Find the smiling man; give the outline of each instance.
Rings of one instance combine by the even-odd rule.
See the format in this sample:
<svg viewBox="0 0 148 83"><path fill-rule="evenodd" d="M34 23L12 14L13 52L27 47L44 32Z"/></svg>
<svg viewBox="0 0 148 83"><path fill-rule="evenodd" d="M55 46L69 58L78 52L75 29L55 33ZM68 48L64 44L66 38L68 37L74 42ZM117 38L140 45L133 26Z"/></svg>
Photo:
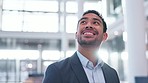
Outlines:
<svg viewBox="0 0 148 83"><path fill-rule="evenodd" d="M70 57L58 62L49 65L45 73L44 80L43 78L43 83L120 83L116 70L112 68L101 60L101 59L97 57L97 52L102 42L106 40L108 36L106 32L107 28L106 23L103 18L97 11L93 10L89 10L83 13L82 18L78 21L76 36L76 38L78 42L78 50Z"/></svg>

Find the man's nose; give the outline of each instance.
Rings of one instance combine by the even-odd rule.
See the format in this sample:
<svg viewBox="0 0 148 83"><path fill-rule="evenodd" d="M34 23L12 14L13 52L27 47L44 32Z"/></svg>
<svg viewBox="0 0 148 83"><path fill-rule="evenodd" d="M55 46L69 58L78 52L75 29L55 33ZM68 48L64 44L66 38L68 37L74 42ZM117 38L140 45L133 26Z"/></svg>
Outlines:
<svg viewBox="0 0 148 83"><path fill-rule="evenodd" d="M88 24L87 22L86 29L92 29L93 28L90 22Z"/></svg>

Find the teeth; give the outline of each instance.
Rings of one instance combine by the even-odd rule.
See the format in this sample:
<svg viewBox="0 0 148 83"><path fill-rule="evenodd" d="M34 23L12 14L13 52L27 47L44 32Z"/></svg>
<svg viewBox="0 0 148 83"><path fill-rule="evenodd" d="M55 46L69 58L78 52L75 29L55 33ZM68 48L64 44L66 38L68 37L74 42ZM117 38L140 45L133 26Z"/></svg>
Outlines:
<svg viewBox="0 0 148 83"><path fill-rule="evenodd" d="M93 35L93 33L87 32L85 32L84 35Z"/></svg>

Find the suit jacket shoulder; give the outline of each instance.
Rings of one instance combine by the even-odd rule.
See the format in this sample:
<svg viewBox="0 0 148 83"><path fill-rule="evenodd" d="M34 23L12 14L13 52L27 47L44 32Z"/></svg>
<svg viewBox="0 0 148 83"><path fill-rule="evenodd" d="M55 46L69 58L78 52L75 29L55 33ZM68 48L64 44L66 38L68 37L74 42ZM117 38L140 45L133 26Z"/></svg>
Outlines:
<svg viewBox="0 0 148 83"><path fill-rule="evenodd" d="M87 77L80 61L76 53L74 53L74 55L61 61L54 63L48 66L48 68L46 70L45 75L43 81L43 83L89 83ZM105 63L104 64L102 68L103 74L104 74L105 82L106 83L120 83L117 73L115 70Z"/></svg>
<svg viewBox="0 0 148 83"><path fill-rule="evenodd" d="M103 73L105 78L106 83L120 83L120 81L117 73L115 69L109 66L108 64L104 63L103 67L102 68Z"/></svg>
<svg viewBox="0 0 148 83"><path fill-rule="evenodd" d="M63 60L52 64L47 67L43 81L43 83L88 83L88 81L82 66L76 54L76 53L71 57L67 58Z"/></svg>

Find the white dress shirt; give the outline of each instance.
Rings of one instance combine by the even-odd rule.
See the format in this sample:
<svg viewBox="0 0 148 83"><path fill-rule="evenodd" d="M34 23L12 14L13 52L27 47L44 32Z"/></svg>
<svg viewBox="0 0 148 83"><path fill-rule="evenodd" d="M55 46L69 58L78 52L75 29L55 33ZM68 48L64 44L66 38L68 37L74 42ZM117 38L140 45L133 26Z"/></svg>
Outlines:
<svg viewBox="0 0 148 83"><path fill-rule="evenodd" d="M105 83L105 81L102 69L101 68L103 65L103 61L102 60L98 58L97 64L95 67L91 61L90 61L79 52L77 50L77 54L84 69L88 79L89 83Z"/></svg>

